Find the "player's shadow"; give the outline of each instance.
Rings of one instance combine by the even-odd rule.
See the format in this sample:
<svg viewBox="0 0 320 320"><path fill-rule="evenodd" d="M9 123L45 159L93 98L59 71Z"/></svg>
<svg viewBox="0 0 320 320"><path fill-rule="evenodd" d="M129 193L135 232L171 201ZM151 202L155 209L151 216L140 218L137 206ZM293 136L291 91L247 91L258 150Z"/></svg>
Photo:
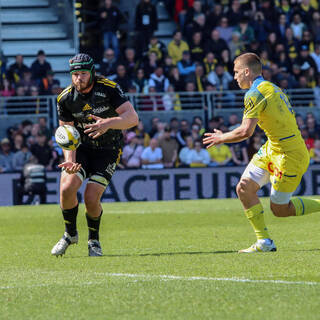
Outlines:
<svg viewBox="0 0 320 320"><path fill-rule="evenodd" d="M154 256L156 257L161 256L166 256L185 255L199 255L218 254L224 254L235 253L238 251L193 251L189 252L170 252L150 253L130 254L105 254L102 256L109 257L139 257Z"/></svg>

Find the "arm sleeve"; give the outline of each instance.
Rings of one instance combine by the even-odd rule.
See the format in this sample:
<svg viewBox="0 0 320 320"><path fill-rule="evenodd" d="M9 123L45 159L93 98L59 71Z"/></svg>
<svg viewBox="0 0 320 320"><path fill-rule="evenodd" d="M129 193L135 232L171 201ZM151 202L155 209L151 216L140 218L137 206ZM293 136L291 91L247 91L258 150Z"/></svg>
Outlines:
<svg viewBox="0 0 320 320"><path fill-rule="evenodd" d="M265 109L267 105L267 101L265 97L257 90L255 90L255 91L247 93L244 100L244 104L245 108L244 113L244 118L258 118L260 117L260 113Z"/></svg>
<svg viewBox="0 0 320 320"><path fill-rule="evenodd" d="M69 122L74 121L74 117L73 117L71 112L64 106L63 102L59 102L61 103L57 103L57 105L58 119L62 121Z"/></svg>
<svg viewBox="0 0 320 320"><path fill-rule="evenodd" d="M112 87L111 99L111 103L114 107L116 109L121 105L127 101L128 101L128 99L123 91L119 85L117 84L113 89Z"/></svg>

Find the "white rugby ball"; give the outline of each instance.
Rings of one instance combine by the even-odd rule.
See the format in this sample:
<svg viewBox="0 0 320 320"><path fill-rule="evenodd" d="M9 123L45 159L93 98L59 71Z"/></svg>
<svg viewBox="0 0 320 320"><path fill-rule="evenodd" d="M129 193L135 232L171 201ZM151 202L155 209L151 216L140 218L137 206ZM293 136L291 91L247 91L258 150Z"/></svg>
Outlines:
<svg viewBox="0 0 320 320"><path fill-rule="evenodd" d="M80 139L80 135L78 131L74 126L68 125L63 125L58 127L55 133L55 139L58 145L62 148L66 150L76 150L78 146L79 146L81 142Z"/></svg>

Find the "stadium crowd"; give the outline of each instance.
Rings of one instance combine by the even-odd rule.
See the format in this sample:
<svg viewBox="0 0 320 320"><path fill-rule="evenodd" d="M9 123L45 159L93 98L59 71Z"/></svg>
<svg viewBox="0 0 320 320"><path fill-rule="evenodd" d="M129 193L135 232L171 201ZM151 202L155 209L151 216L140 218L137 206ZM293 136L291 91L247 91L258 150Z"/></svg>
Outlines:
<svg viewBox="0 0 320 320"><path fill-rule="evenodd" d="M121 162L119 164L119 169L135 169L139 168L150 169L185 167L208 167L246 165L266 140L261 130L257 130L253 136L247 141L228 145L224 144L207 149L202 146L202 136L204 132L219 129L225 132L233 129L240 124L240 120L236 114L231 114L226 122L223 117L213 117L204 128L203 121L200 117L194 117L192 123L185 119L180 121L176 118L172 118L168 123L160 121L157 117L152 118L151 129L146 131L143 123L140 119L139 125L131 130L123 132L125 143ZM0 141L0 173L21 171L31 159L36 158L38 163L44 166L48 172L58 170L58 165L62 159L62 150L55 142L53 133L48 129L46 117L40 117L36 124L27 119L15 127L8 128L6 137ZM296 118L303 137L310 152L311 163L320 163L320 128L313 113L309 111L305 118L298 114Z"/></svg>
<svg viewBox="0 0 320 320"><path fill-rule="evenodd" d="M121 43L116 35L123 15L112 0L105 0L98 14L104 47L103 58L97 66L98 72L120 84L124 91L132 93L172 92L200 92L209 91L222 92L226 90L238 89L233 79L233 58L245 51L255 52L261 57L263 64L263 75L265 79L275 82L284 90L294 88L313 88L316 104L320 108L320 14L318 1L312 0L293 1L281 0L242 1L236 0L231 1L169 0L164 1L178 27L167 47L153 34L158 27L158 19L155 5L149 0L141 0L136 9L135 29L137 38L131 47ZM124 133L126 145L124 146L122 160L119 166L123 168L158 168L245 165L266 139L258 130L249 141L230 145L222 145L206 150L201 143L201 137L205 130L212 130L218 128L223 131L227 131L240 124L237 115L231 114L227 121L221 117L214 117L208 120L195 117L193 121L170 119L166 122L162 122L156 117L152 119L151 131L146 132L142 120L135 129ZM53 133L47 127L46 118L42 116L36 124L26 120L7 130L7 137L2 138L0 146L0 172L20 171L33 154L48 171L56 169L62 155L60 148L54 142ZM54 78L54 73L43 50L39 50L35 61L29 66L24 65L22 53L17 55L15 63L7 66L5 57L0 55L0 95L6 97L32 95L58 95L61 91L59 80ZM311 111L305 118L297 114L297 121L307 145L314 163L320 163L320 146L319 125Z"/></svg>

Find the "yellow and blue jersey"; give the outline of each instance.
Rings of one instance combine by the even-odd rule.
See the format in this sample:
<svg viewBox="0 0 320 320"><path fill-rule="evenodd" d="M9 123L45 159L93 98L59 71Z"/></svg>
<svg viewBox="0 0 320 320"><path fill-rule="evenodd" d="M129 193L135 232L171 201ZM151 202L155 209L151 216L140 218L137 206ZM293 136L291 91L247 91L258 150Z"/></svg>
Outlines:
<svg viewBox="0 0 320 320"><path fill-rule="evenodd" d="M254 80L252 85L245 95L244 102L245 108L243 118L254 118L258 119L258 125L265 133L269 141L269 145L272 150L280 152L293 150L301 148L305 148L305 144L297 125L294 112L287 96L279 87L260 76Z"/></svg>

